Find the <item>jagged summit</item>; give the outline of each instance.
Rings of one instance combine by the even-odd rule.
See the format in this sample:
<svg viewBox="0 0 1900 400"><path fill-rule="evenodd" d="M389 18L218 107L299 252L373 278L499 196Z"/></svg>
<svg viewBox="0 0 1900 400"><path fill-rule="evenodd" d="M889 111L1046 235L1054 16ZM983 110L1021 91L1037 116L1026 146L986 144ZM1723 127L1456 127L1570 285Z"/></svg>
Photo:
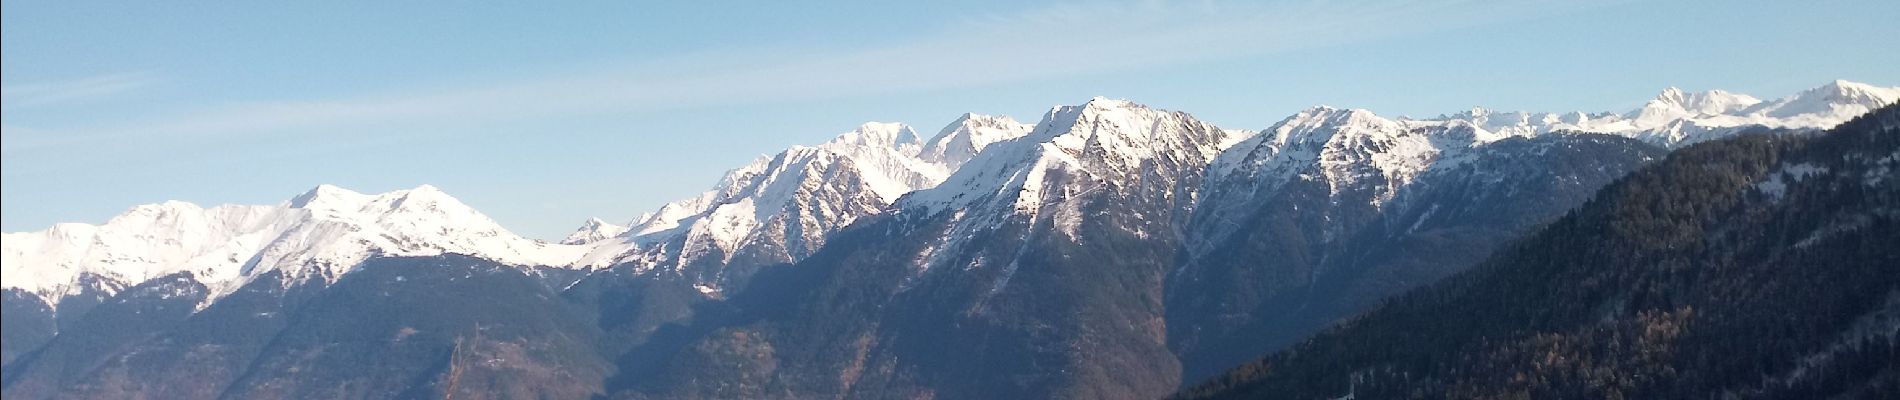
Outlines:
<svg viewBox="0 0 1900 400"><path fill-rule="evenodd" d="M982 229L1010 218L1057 218L1056 225L1067 234L1079 223L1081 205L1069 200L1097 190L1149 194L1172 202L1181 176L1193 176L1224 148L1251 136L1253 132L1224 130L1181 112L1156 109L1129 101L1098 97L1080 105L1054 107L1044 115L1033 131L1020 139L1000 143L974 157L941 185L907 195L893 207L910 212L933 214L955 210L962 219L952 236L963 236L971 230ZM953 240L941 246L949 250L960 245Z"/></svg>
<svg viewBox="0 0 1900 400"><path fill-rule="evenodd" d="M1397 190L1424 172L1436 162L1476 143L1492 140L1499 136L1477 127L1494 119L1511 117L1479 108L1463 114L1464 118L1426 121L1384 118L1366 109L1342 109L1319 105L1302 111L1280 121L1257 136L1228 149L1217 157L1208 168L1210 191L1201 201L1209 213L1220 214L1224 208L1247 209L1247 203L1259 193L1269 192L1295 177L1325 182L1332 197L1352 190L1370 190L1370 200L1376 204L1390 198Z"/></svg>

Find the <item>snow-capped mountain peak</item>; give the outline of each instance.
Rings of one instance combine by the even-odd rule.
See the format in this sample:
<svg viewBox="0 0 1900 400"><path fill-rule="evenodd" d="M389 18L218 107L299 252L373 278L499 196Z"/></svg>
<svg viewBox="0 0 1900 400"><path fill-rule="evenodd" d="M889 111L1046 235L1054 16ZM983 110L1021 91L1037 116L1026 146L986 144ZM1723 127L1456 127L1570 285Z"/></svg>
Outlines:
<svg viewBox="0 0 1900 400"><path fill-rule="evenodd" d="M628 231L628 227L609 223L598 218L591 218L561 241L560 244L575 245L581 245L616 237Z"/></svg>
<svg viewBox="0 0 1900 400"><path fill-rule="evenodd" d="M1097 97L1079 105L1052 107L1032 131L1020 139L999 143L977 155L936 188L915 192L901 200L896 208L922 210L927 213L985 207L1005 207L1014 213L1035 215L1045 202L1073 195L1090 182L1116 182L1168 186L1174 182L1130 178L1136 175L1179 176L1178 169L1199 169L1223 147L1238 142L1247 132L1222 130L1183 113L1155 109L1129 101Z"/></svg>
<svg viewBox="0 0 1900 400"><path fill-rule="evenodd" d="M1344 134L1366 135L1398 129L1397 122L1380 117L1368 110L1362 109L1342 109L1323 105L1307 109L1290 116L1268 129L1269 136L1275 142L1282 145L1302 143L1323 143L1335 135Z"/></svg>
<svg viewBox="0 0 1900 400"><path fill-rule="evenodd" d="M1126 100L1097 97L1080 106L1064 106L1052 110L1033 136L1037 140L1045 140L1077 157L1084 156L1084 151L1099 150L1096 154L1115 167L1124 168L1134 167L1139 162L1169 151L1189 150L1199 148L1194 142L1205 140L1219 140L1220 132L1204 132L1196 128L1211 128L1184 113L1157 110ZM1182 135L1191 132L1196 134Z"/></svg>
<svg viewBox="0 0 1900 400"><path fill-rule="evenodd" d="M1900 96L1900 88L1881 87L1868 84L1843 80L1837 80L1824 85L1801 93L1797 97L1812 98L1840 103L1881 105L1885 103L1894 103Z"/></svg>
<svg viewBox="0 0 1900 400"><path fill-rule="evenodd" d="M957 270L969 270L991 262L1011 272L1022 253L1003 253L965 259L982 248L971 241L1003 230L1024 236L1017 239L1032 242L1031 235L1080 241L1092 236L1083 230L1109 204L1124 204L1147 212L1130 212L1128 222L1147 226L1132 228L1139 235L1168 235L1162 224L1186 217L1193 209L1203 167L1224 148L1256 135L1253 131L1224 130L1181 112L1156 109L1128 101L1097 97L1081 104L1052 107L1025 137L994 144L967 162L939 186L910 193L892 207L908 217L948 218L947 230L928 243L911 268L914 275L961 263ZM993 289L1007 283L1010 272L1003 272ZM1022 227L1026 230L1004 230L1006 226Z"/></svg>
<svg viewBox="0 0 1900 400"><path fill-rule="evenodd" d="M1738 111L1763 102L1749 95L1736 94L1721 90L1713 90L1701 92L1687 92L1675 87L1669 87L1640 109L1632 113L1629 117L1637 127L1659 127L1675 121L1693 117L1726 114Z"/></svg>
<svg viewBox="0 0 1900 400"><path fill-rule="evenodd" d="M996 143L1021 137L1029 133L1032 126L1018 122L1008 116L992 116L969 113L965 113L927 141L920 153L919 157L927 161L949 166L953 169L972 158L982 149Z"/></svg>
<svg viewBox="0 0 1900 400"><path fill-rule="evenodd" d="M101 225L61 224L40 232L6 233L0 244L0 272L4 273L5 286L34 293L51 302L80 288L75 287L90 275L126 286L184 271L213 289L214 296L227 293L266 273L277 272L292 280L333 280L373 255L407 255L466 254L518 265L567 266L587 250L580 246L553 245L516 236L448 194L428 185L380 194L364 194L324 184L278 205L226 205L208 208L176 201L137 206Z"/></svg>
<svg viewBox="0 0 1900 400"><path fill-rule="evenodd" d="M1861 83L1842 80L1836 80L1825 85L1804 91L1789 97L1751 107L1745 113L1778 120L1789 126L1819 128L1828 127L1900 100L1900 87L1882 87Z"/></svg>
<svg viewBox="0 0 1900 400"><path fill-rule="evenodd" d="M1496 139L1493 134L1477 127L1480 123L1521 120L1524 116L1476 108L1460 115L1464 118L1439 121L1397 120L1381 117L1368 110L1318 106L1301 111L1275 124L1259 135L1220 154L1209 168L1209 179L1217 182L1231 178L1236 182L1222 185L1210 201L1239 204L1232 197L1248 198L1255 192L1268 190L1297 175L1309 180L1319 180L1328 185L1333 196L1355 188L1368 187L1375 205L1389 198L1396 189L1422 173L1447 152L1455 152L1476 143Z"/></svg>
<svg viewBox="0 0 1900 400"><path fill-rule="evenodd" d="M833 146L842 148L857 147L890 148L902 150L907 147L920 145L920 138L910 126L900 123L878 122L866 122L856 129L842 134L825 144L828 148Z"/></svg>
<svg viewBox="0 0 1900 400"><path fill-rule="evenodd" d="M308 191L291 199L289 205L294 208L332 208L336 205L347 204L359 204L367 200L371 196L327 184L321 184Z"/></svg>

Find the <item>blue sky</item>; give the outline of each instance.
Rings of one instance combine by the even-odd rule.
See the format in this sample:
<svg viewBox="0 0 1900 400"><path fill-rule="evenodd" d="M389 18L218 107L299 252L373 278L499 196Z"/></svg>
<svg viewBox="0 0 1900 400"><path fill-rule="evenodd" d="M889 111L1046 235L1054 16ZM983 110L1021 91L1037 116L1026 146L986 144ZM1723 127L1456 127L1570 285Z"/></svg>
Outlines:
<svg viewBox="0 0 1900 400"><path fill-rule="evenodd" d="M1105 95L1188 112L1224 127L1258 129L1315 104L1367 108L1386 115L1432 116L1472 107L1545 111L1624 111L1668 87L1733 90L1772 99L1836 79L1900 86L1900 1L1327 1L827 2L823 7L795 2L564 2L559 9L543 4L410 4L406 2L87 2L7 0L0 3L0 143L0 229L36 231L56 222L101 222L135 204L177 199L204 204L276 204L323 182L372 193L433 183L526 236L557 239L589 216L619 221L708 188L725 170L793 144L813 144L871 120L908 122L927 134L964 112L1007 114L1030 123L1050 107Z"/></svg>

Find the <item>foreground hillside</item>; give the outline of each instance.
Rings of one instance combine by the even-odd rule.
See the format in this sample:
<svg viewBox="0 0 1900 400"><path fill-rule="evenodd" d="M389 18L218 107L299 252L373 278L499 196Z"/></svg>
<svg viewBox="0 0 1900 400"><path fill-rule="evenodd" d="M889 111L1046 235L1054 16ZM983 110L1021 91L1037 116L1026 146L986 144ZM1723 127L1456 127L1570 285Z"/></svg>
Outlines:
<svg viewBox="0 0 1900 400"><path fill-rule="evenodd" d="M1349 323L1177 395L1181 398L1900 398L1900 245L1900 106L1890 106L1817 137L1751 135L1689 147L1610 186L1583 207L1461 275L1399 298Z"/></svg>

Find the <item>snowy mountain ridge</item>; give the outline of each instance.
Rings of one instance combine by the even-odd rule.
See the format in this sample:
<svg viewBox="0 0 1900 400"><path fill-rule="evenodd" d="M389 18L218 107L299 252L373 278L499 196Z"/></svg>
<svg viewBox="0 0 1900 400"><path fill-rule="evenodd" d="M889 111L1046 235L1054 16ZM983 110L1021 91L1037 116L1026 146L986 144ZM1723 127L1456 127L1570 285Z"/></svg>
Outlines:
<svg viewBox="0 0 1900 400"><path fill-rule="evenodd" d="M991 152L978 155L940 186L915 193L900 202L899 208L928 210L932 212L970 208L984 202L1005 202L1018 211L1035 212L1045 200L1044 183L1050 170L1090 171L1097 179L1137 174L1146 161L1157 159L1184 160L1214 156L1222 148L1245 139L1251 132L1222 130L1183 113L1154 109L1128 101L1098 97L1080 106L1060 106L1050 110L1029 136L999 146Z"/></svg>
<svg viewBox="0 0 1900 400"><path fill-rule="evenodd" d="M1620 114L1497 112L1482 108L1428 119L1386 118L1367 110L1315 106L1280 121L1262 133L1226 151L1210 165L1200 219L1230 220L1257 207L1256 203L1294 180L1325 183L1331 201L1347 201L1348 196L1362 196L1377 209L1420 176L1469 162L1475 147L1514 137L1532 137L1559 132L1599 133L1628 137L1670 148L1726 137L1752 128L1826 129L1900 99L1900 89L1837 81L1770 102L1726 91L1686 92L1678 88L1667 88L1641 108ZM1238 228L1231 224L1201 224L1203 230L1189 233L1194 253L1204 251Z"/></svg>
<svg viewBox="0 0 1900 400"><path fill-rule="evenodd" d="M1317 107L1301 111L1261 131L1224 130L1183 113L1153 109L1129 101L1096 98L1080 105L1054 107L1033 127L1005 117L964 114L927 140L903 123L868 123L817 146L796 146L730 171L708 192L668 204L623 226L592 219L558 245L522 238L432 186L369 195L325 185L278 205L201 207L178 201L136 207L104 224L59 224L40 232L5 233L0 252L5 285L55 300L95 276L107 282L107 291L178 272L188 273L224 294L265 273L281 270L287 278L335 280L363 259L380 255L468 254L512 264L591 269L631 263L638 271L662 270L692 275L716 293L727 278L721 266L736 258L784 262L799 260L823 245L826 236L862 217L892 210L934 213L956 210L959 220L981 208L1002 211L988 214L1051 218L1071 237L1083 210L1063 201L1091 190L1166 191L1179 210L1167 218L1181 218L1202 207L1214 216L1292 178L1325 181L1335 193L1372 187L1374 205L1416 177L1467 158L1466 149L1502 139L1567 131L1610 133L1673 147L1721 137L1753 126L1823 129L1900 99L1900 89L1839 81L1769 101L1725 91L1689 92L1670 87L1639 109L1620 114L1498 112L1482 109L1427 119L1385 118L1365 110ZM1186 171L1204 169L1204 182L1173 182ZM974 230L998 221L969 220L958 225Z"/></svg>
<svg viewBox="0 0 1900 400"><path fill-rule="evenodd" d="M366 258L383 255L431 255L454 253L474 255L512 264L560 267L571 265L588 247L550 244L517 236L485 216L430 185L380 194L363 194L329 185L322 185L278 205L225 205L208 208L177 201L138 206L100 225L66 223L38 232L6 233L0 245L0 269L6 288L19 288L56 304L59 297L75 292L88 275L117 284L97 289L110 291L176 273L186 272L213 289L213 298L230 292L266 273L278 271L291 281L321 279L332 282Z"/></svg>
<svg viewBox="0 0 1900 400"><path fill-rule="evenodd" d="M713 293L736 278L726 275L723 265L742 255L771 262L790 262L803 258L823 244L825 237L861 217L878 213L901 195L936 185L986 146L1025 135L1029 127L1006 117L965 114L928 140L921 139L911 127L903 124L871 122L817 146L796 146L728 172L714 188L695 197L670 203L634 221L623 235L597 242L595 251L581 260L590 268L632 263L636 271L660 270L688 275L701 282L702 291Z"/></svg>
<svg viewBox="0 0 1900 400"><path fill-rule="evenodd" d="M1209 167L1211 176L1219 177L1247 168L1285 175L1304 164L1317 164L1330 182L1350 184L1365 176L1342 168L1359 164L1370 165L1397 187L1442 159L1453 159L1463 149L1512 137L1528 137L1562 131L1610 134L1629 137L1672 148L1718 138L1752 127L1803 129L1825 129L1900 99L1900 88L1885 88L1845 81L1838 81L1785 98L1767 102L1747 95L1718 90L1691 93L1671 86L1640 108L1623 114L1498 112L1482 108L1428 119L1386 118L1364 109L1340 109L1324 106L1307 109L1281 121L1224 155Z"/></svg>
<svg viewBox="0 0 1900 400"><path fill-rule="evenodd" d="M1900 87L1883 87L1848 81L1839 80L1772 101L1764 101L1748 95L1719 90L1688 92L1672 87L1666 89L1639 109L1620 114L1499 112L1478 107L1466 112L1415 121L1426 122L1464 121L1496 135L1491 137L1531 136L1561 130L1615 134L1639 139L1673 148L1722 137L1738 129L1756 126L1793 129L1826 129L1883 106L1900 100Z"/></svg>

